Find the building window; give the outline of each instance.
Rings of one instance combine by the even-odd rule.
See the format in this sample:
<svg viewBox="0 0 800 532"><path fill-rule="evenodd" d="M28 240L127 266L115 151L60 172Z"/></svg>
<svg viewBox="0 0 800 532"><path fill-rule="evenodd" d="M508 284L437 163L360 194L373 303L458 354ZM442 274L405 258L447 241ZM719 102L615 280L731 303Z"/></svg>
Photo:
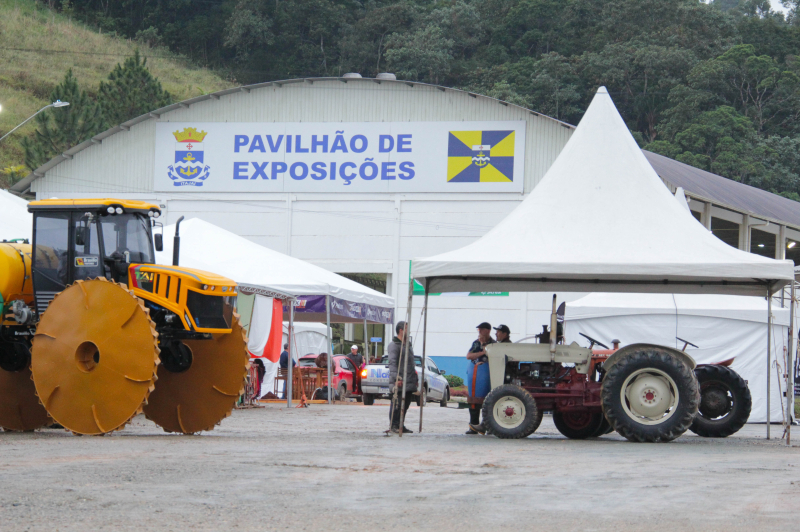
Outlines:
<svg viewBox="0 0 800 532"><path fill-rule="evenodd" d="M756 254L770 258L775 258L776 254L776 235L759 230L751 228L750 248L750 252Z"/></svg>
<svg viewBox="0 0 800 532"><path fill-rule="evenodd" d="M702 223L701 216L702 218L702 214L699 212L695 211L691 211L691 213L696 220L701 223Z"/></svg>
<svg viewBox="0 0 800 532"><path fill-rule="evenodd" d="M796 266L800 265L800 241L796 241L788 238L786 240L786 249L785 258L793 261Z"/></svg>
<svg viewBox="0 0 800 532"><path fill-rule="evenodd" d="M718 238L727 244L735 248L739 248L739 224L715 217L712 217L711 222L711 232Z"/></svg>

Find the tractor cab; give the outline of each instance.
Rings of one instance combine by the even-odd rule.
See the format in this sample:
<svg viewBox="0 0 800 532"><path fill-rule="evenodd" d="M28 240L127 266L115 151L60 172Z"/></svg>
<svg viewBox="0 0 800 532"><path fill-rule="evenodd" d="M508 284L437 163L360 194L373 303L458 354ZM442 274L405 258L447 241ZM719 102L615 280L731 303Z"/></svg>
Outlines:
<svg viewBox="0 0 800 532"><path fill-rule="evenodd" d="M127 284L130 264L155 264L155 259L152 227L161 213L157 206L139 201L96 199L81 200L46 200L30 202L29 209L34 215L33 240L33 281L37 307L40 314L44 311L54 295L78 280L87 280L100 277ZM161 248L161 235L157 235L156 247Z"/></svg>

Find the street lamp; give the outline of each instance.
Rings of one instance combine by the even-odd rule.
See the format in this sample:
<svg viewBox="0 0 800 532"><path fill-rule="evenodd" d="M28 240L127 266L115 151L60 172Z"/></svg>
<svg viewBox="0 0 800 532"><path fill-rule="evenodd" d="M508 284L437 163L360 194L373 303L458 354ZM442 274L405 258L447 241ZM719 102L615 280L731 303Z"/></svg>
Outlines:
<svg viewBox="0 0 800 532"><path fill-rule="evenodd" d="M0 141L4 140L7 137L12 133L21 127L40 113L45 110L52 107L58 108L59 107L65 107L71 104L68 102L63 102L59 100L43 107L38 111L32 115L27 119L18 125L1 138L0 136ZM0 106L0 110L2 110L2 106Z"/></svg>

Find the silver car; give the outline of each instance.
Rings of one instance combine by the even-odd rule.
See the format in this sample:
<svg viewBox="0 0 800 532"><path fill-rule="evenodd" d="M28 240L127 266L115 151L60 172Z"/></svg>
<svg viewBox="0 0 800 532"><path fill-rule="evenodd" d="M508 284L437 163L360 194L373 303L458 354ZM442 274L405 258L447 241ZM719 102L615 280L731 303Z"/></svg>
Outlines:
<svg viewBox="0 0 800 532"><path fill-rule="evenodd" d="M366 406L374 403L375 398L383 398L390 399L390 391L393 384L389 379L388 355L384 355L378 364L368 364L362 371L362 378L361 387L363 395L363 401ZM439 370L434 361L429 358L426 361L425 380L426 402L438 402L442 406L446 406L450 396L449 385L444 376L444 370ZM422 366L422 358L415 356L416 372L421 380ZM420 404L420 396L417 396L417 404Z"/></svg>

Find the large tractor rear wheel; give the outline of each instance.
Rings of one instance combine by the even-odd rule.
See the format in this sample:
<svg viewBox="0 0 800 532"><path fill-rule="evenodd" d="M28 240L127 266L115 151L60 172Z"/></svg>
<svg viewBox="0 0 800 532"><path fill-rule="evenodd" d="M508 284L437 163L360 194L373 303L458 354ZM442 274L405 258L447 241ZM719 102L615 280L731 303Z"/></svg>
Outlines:
<svg viewBox="0 0 800 532"><path fill-rule="evenodd" d="M146 417L162 427L165 431L189 434L210 430L230 414L239 397L244 391L245 381L250 364L245 333L239 322L239 315L235 313L231 334L215 334L212 339L174 342L164 348L161 365L158 369L158 384L144 408Z"/></svg>
<svg viewBox="0 0 800 532"><path fill-rule="evenodd" d="M603 380L601 397L604 414L613 428L630 441L643 442L667 442L679 437L689 428L697 413L699 402L699 386L692 370L682 359L665 349L649 346L626 354L608 370Z"/></svg>
<svg viewBox="0 0 800 532"><path fill-rule="evenodd" d="M506 384L493 389L484 400L482 410L482 416L487 434L491 434L503 439L515 439L524 438L533 433L541 421L535 400L527 391L516 385Z"/></svg>
<svg viewBox="0 0 800 532"><path fill-rule="evenodd" d="M691 431L703 437L726 437L732 435L742 428L749 418L752 405L752 398L746 382L734 371L727 367L715 365L696 367L695 374L700 386L700 392L701 398L698 413L690 427Z"/></svg>
<svg viewBox="0 0 800 532"><path fill-rule="evenodd" d="M100 278L89 281L77 281L56 296L40 320L33 342L31 369L38 397L54 421L77 434L97 435L121 429L139 412L153 389L159 357L155 327L141 300L133 296L124 286Z"/></svg>
<svg viewBox="0 0 800 532"><path fill-rule="evenodd" d="M52 422L36 394L34 384L31 378L30 363L30 351L26 344L19 342L0 342L0 428L11 431L31 431L44 426Z"/></svg>

